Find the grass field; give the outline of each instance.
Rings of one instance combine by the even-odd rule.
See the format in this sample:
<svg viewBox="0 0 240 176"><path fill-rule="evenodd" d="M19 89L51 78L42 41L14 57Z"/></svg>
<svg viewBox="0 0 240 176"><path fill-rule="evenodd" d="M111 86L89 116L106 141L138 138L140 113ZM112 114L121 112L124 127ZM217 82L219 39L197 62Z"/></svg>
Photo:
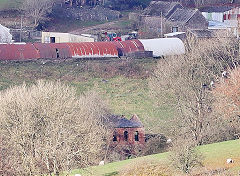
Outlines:
<svg viewBox="0 0 240 176"><path fill-rule="evenodd" d="M240 140L232 140L234 141L229 141L218 143L206 145L198 147L199 152L203 153L204 159L204 166L208 169L229 169L229 170L233 175L237 175L240 171ZM129 166L128 167L137 163L141 164L141 163L149 161L150 162L154 161L157 162L161 163L162 165L169 166L170 164L168 159L169 153L170 152L165 152L167 153L162 153L143 157L116 162L107 164L103 166L101 166L91 167L84 170L73 170L70 175L74 175L75 174L80 173L83 175L94 175L98 176L102 175L106 176L117 175L118 172L127 166ZM225 160L231 157L234 161L235 162L231 164L227 164Z"/></svg>
<svg viewBox="0 0 240 176"><path fill-rule="evenodd" d="M0 91L10 86L22 84L23 82L32 83L38 79L56 80L60 80L76 87L79 94L89 90L93 90L99 93L108 103L112 113L119 114L123 114L129 117L134 114L138 114L145 126L146 130L153 127L158 120L168 118L172 116L172 110L165 105L157 108L154 102L154 98L150 95L148 85L148 76L152 71L156 62L154 59L134 60L129 61L127 60L115 60L108 61L99 61L95 60L91 61L75 61L56 63L48 62L50 63L43 64L39 61L35 62L9 63L0 63Z"/></svg>
<svg viewBox="0 0 240 176"><path fill-rule="evenodd" d="M6 10L18 8L21 4L23 1L24 0L0 0L0 12L2 10Z"/></svg>

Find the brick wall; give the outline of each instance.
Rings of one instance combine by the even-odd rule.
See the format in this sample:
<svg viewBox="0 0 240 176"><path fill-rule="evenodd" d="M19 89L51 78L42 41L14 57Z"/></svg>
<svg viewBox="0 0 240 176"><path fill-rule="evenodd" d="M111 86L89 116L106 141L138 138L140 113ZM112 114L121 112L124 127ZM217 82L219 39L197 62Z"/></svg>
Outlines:
<svg viewBox="0 0 240 176"><path fill-rule="evenodd" d="M114 146L115 145L136 145L143 144L144 146L145 142L145 135L144 128L116 128L114 132L113 131L113 135L116 135L117 141L112 141L112 145ZM127 131L128 133L128 140L126 141L124 137L124 132ZM139 136L138 134L138 139L140 140L136 141L135 140L135 133L138 132Z"/></svg>
<svg viewBox="0 0 240 176"><path fill-rule="evenodd" d="M128 157L126 156L134 155L140 152L144 149L145 145L145 133L144 128L115 128L115 129L112 136L116 135L117 141L115 141L111 140L110 148L112 148L112 150L116 151L123 156ZM126 141L124 137L124 132L127 131L128 133L128 140ZM135 141L135 134L136 130L139 134L138 141Z"/></svg>

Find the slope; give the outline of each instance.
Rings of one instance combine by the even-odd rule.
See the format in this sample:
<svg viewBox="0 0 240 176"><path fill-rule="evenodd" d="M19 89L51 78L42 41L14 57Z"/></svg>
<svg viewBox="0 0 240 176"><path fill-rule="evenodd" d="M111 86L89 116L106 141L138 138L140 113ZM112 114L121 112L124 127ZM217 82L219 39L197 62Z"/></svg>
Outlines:
<svg viewBox="0 0 240 176"><path fill-rule="evenodd" d="M229 171L233 174L237 174L240 170L240 140L231 140L233 141L228 141L206 145L198 147L199 152L203 153L204 159L204 166L208 169L213 169L211 170L220 169L229 169ZM168 151L167 153L163 153L136 158L107 164L103 166L100 166L90 167L84 170L73 170L70 175L74 175L75 174L80 173L84 175L99 175L97 176L103 175L107 176L116 175L123 169L127 167L126 166L130 167L135 165L136 163L140 164L154 161L161 164L161 165L165 165L166 167L170 165L168 158L168 157L170 153ZM227 164L226 161L227 158L231 158L235 161L231 164Z"/></svg>

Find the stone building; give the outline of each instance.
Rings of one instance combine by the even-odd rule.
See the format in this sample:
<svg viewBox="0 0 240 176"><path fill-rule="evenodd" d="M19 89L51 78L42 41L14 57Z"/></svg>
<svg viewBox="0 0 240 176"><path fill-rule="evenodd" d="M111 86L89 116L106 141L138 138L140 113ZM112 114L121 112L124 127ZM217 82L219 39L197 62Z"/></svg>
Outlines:
<svg viewBox="0 0 240 176"><path fill-rule="evenodd" d="M110 126L111 126L113 130L112 135L112 139L110 143L110 148L126 156L139 152L144 148L145 140L145 132L143 124L141 122L137 116L138 115L133 115L130 120L126 118L123 116L118 116L112 115L109 120L110 120Z"/></svg>
<svg viewBox="0 0 240 176"><path fill-rule="evenodd" d="M199 10L195 9L177 9L166 21L166 26L168 27L167 31L172 32L185 32L190 29L208 29L208 23L204 16L203 16Z"/></svg>
<svg viewBox="0 0 240 176"><path fill-rule="evenodd" d="M184 8L180 3L176 2L153 1L152 1L150 5L145 9L144 8L143 14L140 19L141 19L141 25L145 31L148 31L148 35L153 34L160 36L162 34L164 34L174 32L185 32L190 29L207 29L208 27L208 23L207 21L199 10L195 9L188 8Z"/></svg>

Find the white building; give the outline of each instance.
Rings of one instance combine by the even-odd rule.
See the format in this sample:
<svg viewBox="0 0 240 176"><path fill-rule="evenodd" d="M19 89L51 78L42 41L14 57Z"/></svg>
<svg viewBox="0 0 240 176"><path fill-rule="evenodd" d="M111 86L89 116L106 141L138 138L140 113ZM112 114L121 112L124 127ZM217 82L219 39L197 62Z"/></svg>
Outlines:
<svg viewBox="0 0 240 176"><path fill-rule="evenodd" d="M42 43L74 43L89 42L93 42L96 40L90 35L85 34L80 35L76 35L68 33L49 32L42 32Z"/></svg>
<svg viewBox="0 0 240 176"><path fill-rule="evenodd" d="M0 43L12 43L12 35L10 33L10 29L7 29L9 28L2 26L0 23Z"/></svg>

